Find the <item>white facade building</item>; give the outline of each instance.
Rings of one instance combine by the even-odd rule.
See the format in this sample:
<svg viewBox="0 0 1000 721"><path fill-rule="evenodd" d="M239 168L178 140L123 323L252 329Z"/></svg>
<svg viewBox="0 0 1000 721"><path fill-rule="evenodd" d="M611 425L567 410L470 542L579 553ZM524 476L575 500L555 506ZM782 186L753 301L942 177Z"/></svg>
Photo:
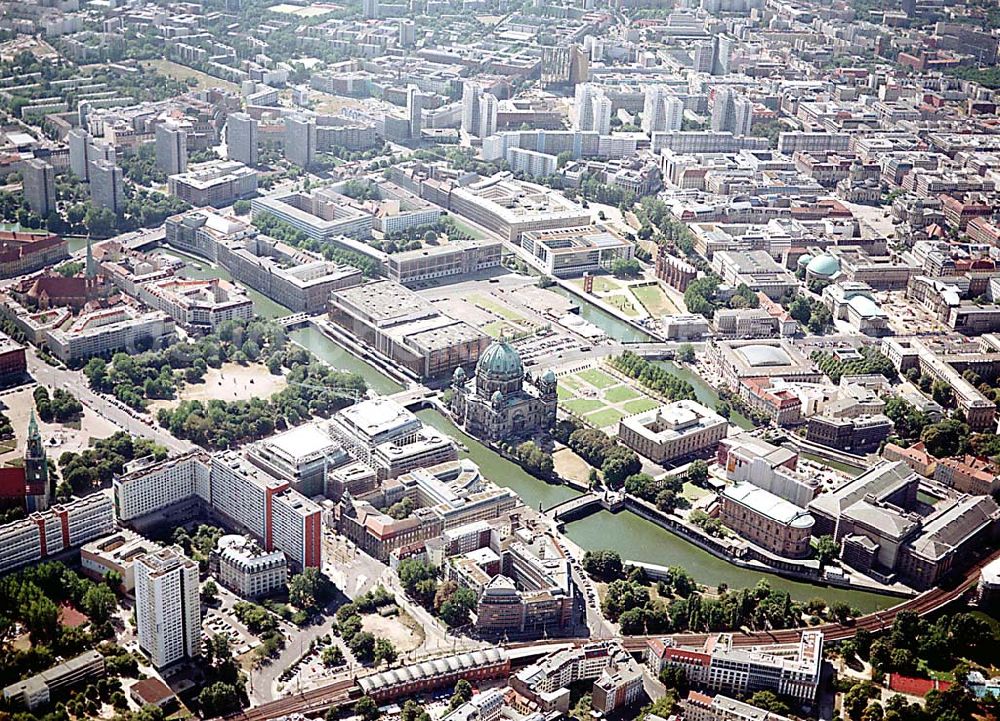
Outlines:
<svg viewBox="0 0 1000 721"><path fill-rule="evenodd" d="M137 626L140 647L150 656L153 666L158 669L163 668L183 659L200 656L202 637L199 592L198 564L184 556L178 547L170 547L158 552L139 557L134 564Z"/></svg>

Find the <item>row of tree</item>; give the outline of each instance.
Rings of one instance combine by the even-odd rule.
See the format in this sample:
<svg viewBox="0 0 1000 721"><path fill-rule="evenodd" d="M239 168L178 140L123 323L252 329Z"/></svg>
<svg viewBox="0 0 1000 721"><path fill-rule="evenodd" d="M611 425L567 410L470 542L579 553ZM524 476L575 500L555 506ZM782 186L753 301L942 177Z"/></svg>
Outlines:
<svg viewBox="0 0 1000 721"><path fill-rule="evenodd" d="M405 591L420 604L432 611L449 626L462 626L469 622L471 612L475 607L477 601L474 591L465 587L459 586L453 581L439 581L439 569L431 564L415 559L408 559L401 562L398 569L398 575Z"/></svg>

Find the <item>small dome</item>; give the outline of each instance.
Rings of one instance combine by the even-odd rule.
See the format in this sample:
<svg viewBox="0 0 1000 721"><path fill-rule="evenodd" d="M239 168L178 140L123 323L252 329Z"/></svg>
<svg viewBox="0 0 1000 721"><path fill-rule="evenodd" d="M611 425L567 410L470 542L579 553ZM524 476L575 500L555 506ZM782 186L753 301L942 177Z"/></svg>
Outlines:
<svg viewBox="0 0 1000 721"><path fill-rule="evenodd" d="M503 399L503 394L498 390L492 394L491 398L491 402L495 405L499 405Z"/></svg>
<svg viewBox="0 0 1000 721"><path fill-rule="evenodd" d="M556 381L556 377L554 373L551 369L545 371L542 377L542 381L548 384L555 383Z"/></svg>
<svg viewBox="0 0 1000 721"><path fill-rule="evenodd" d="M453 375L453 380L460 383L465 381L467 377L464 369L460 366L455 368Z"/></svg>
<svg viewBox="0 0 1000 721"><path fill-rule="evenodd" d="M840 263L838 259L828 254L824 254L816 257L809 262L806 267L807 272L815 276L823 278L831 278L840 272Z"/></svg>
<svg viewBox="0 0 1000 721"><path fill-rule="evenodd" d="M514 380L522 378L524 374L523 364L517 351L506 341L500 340L491 344L481 355L477 364L477 375L483 375L492 380Z"/></svg>
<svg viewBox="0 0 1000 721"><path fill-rule="evenodd" d="M807 266L813 259L812 255L808 253L804 253L804 254L800 256L797 262L798 267L803 268Z"/></svg>

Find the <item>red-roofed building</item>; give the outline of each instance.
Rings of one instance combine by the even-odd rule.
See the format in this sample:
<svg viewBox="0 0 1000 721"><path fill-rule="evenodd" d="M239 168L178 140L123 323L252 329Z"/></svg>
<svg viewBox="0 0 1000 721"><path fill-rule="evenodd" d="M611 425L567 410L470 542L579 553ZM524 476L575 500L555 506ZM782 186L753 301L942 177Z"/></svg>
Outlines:
<svg viewBox="0 0 1000 721"><path fill-rule="evenodd" d="M10 278L40 270L68 257L68 245L66 240L55 234L0 231L0 278Z"/></svg>
<svg viewBox="0 0 1000 721"><path fill-rule="evenodd" d="M149 705L155 706L159 708L167 708L176 702L177 698L174 693L164 682L157 678L149 678L137 682L129 688L129 694L138 705L143 707Z"/></svg>

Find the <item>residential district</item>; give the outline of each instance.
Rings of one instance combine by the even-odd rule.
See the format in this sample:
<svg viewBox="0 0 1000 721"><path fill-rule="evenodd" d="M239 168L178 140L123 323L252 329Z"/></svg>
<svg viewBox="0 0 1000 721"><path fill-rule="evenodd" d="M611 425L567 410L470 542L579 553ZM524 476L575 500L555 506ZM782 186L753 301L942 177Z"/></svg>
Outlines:
<svg viewBox="0 0 1000 721"><path fill-rule="evenodd" d="M597 721L955 721L1000 718L1000 5L983 0L0 0L0 721L223 719L230 721Z"/></svg>

